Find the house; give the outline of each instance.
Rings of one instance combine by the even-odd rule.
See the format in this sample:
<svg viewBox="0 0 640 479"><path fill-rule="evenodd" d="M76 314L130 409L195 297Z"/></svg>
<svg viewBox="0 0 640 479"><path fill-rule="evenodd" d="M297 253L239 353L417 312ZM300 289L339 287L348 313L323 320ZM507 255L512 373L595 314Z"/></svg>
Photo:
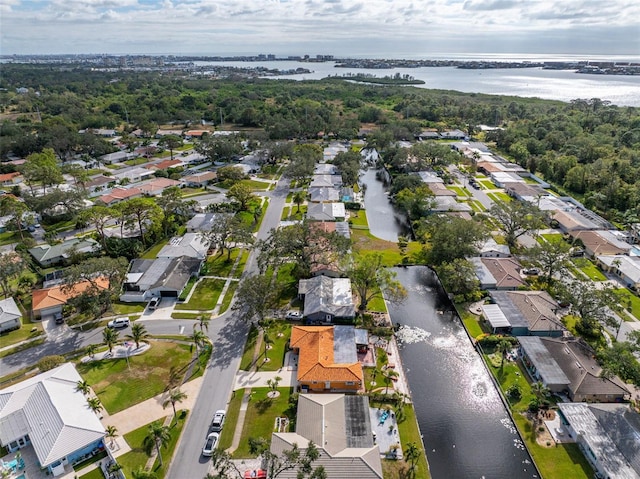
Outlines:
<svg viewBox="0 0 640 479"><path fill-rule="evenodd" d="M515 336L525 336L529 335L558 337L564 335L565 327L557 317L556 312L560 307L557 303L546 291L491 291L491 297L493 302L498 305L510 324L510 332Z"/></svg>
<svg viewBox="0 0 640 479"><path fill-rule="evenodd" d="M151 170L165 170L171 168L175 168L184 166L183 160L175 159L167 159L151 165L145 167Z"/></svg>
<svg viewBox="0 0 640 479"><path fill-rule="evenodd" d="M190 278L197 276L202 262L198 259L185 256L170 258L159 258L154 260L144 259L137 259L133 260L123 284L123 292L119 299L124 302L147 302L153 297L179 297L186 286Z"/></svg>
<svg viewBox="0 0 640 479"><path fill-rule="evenodd" d="M609 377L602 377L602 369L594 358L594 353L588 345L580 340L573 339L524 336L518 338L523 363L528 372L535 381L540 381L553 392L567 394L572 401L579 402L619 402L630 399L630 394L624 383L617 376Z"/></svg>
<svg viewBox="0 0 640 479"><path fill-rule="evenodd" d="M304 306L303 315L308 322L325 322L330 323L336 320L352 320L355 316L355 311L351 287L351 281L347 278L332 278L325 276L319 276L313 278L300 280L299 285L298 293L304 302Z"/></svg>
<svg viewBox="0 0 640 479"><path fill-rule="evenodd" d="M125 151L117 151L117 152L106 154L99 157L100 162L104 164L110 164L124 162L124 161L136 158L138 154Z"/></svg>
<svg viewBox="0 0 640 479"><path fill-rule="evenodd" d="M40 467L47 470L47 475L56 476L73 472L72 466L89 456L95 451L104 450L105 429L96 415L87 405L86 396L76 388L78 382L82 380L72 363L66 363L58 367L8 387L0 391L0 444L5 446L11 453L23 448L32 447Z"/></svg>
<svg viewBox="0 0 640 479"><path fill-rule="evenodd" d="M10 172L12 173L0 174L0 186L12 186L21 183L23 180L21 173L17 172Z"/></svg>
<svg viewBox="0 0 640 479"><path fill-rule="evenodd" d="M93 285L88 281L82 281L77 283L70 289L60 285L38 290L34 290L32 294L32 308L34 317L39 318L43 320L55 315L62 313L62 309L69 299L73 298L81 294ZM107 278L99 278L96 282L99 288L106 289L110 286Z"/></svg>
<svg viewBox="0 0 640 479"><path fill-rule="evenodd" d="M447 188L443 183L432 182L427 184L428 188L432 192L434 196L443 196L456 197L457 193Z"/></svg>
<svg viewBox="0 0 640 479"><path fill-rule="evenodd" d="M324 468L327 479L383 479L380 448L374 444L368 397L337 394L306 394L299 397L297 411L296 432L281 433L277 432L272 435L270 451L280 457L285 450L291 450L295 444L304 451L311 440L318 447L319 457L311 464L314 468L320 466ZM298 473L295 469L282 471L278 477L284 479L295 479Z"/></svg>
<svg viewBox="0 0 640 479"><path fill-rule="evenodd" d="M344 203L333 202L335 203L309 203L307 209L307 218L312 221L344 221L346 215L346 211Z"/></svg>
<svg viewBox="0 0 640 479"><path fill-rule="evenodd" d="M303 393L310 392L348 392L355 393L363 388L364 378L362 367L357 358L354 328L350 326L293 326L290 341L290 346L298 355L298 362L297 379L299 388Z"/></svg>
<svg viewBox="0 0 640 479"><path fill-rule="evenodd" d="M336 233L348 239L350 238L350 233L349 224L345 222L334 222L331 221L327 222L313 222L309 223L309 227L313 235L317 229L317 233L323 232L326 233Z"/></svg>
<svg viewBox="0 0 640 479"><path fill-rule="evenodd" d="M114 178L103 175L97 175L85 184L85 188L90 196L95 196L99 195L99 192L107 188L110 183L115 183Z"/></svg>
<svg viewBox="0 0 640 479"><path fill-rule="evenodd" d="M136 187L126 188L119 187L115 187L108 193L97 198L95 202L101 203L107 206L111 206L116 204L122 201L129 199L141 197L143 193L140 189Z"/></svg>
<svg viewBox="0 0 640 479"><path fill-rule="evenodd" d="M533 185L522 182L508 182L503 184L503 187L508 195L520 201L527 201L533 203L537 203L540 198L549 195L540 185Z"/></svg>
<svg viewBox="0 0 640 479"><path fill-rule="evenodd" d="M121 172L116 172L112 175L122 183L123 181L131 183L136 183L150 178L154 176L154 171L143 167L137 167Z"/></svg>
<svg viewBox="0 0 640 479"><path fill-rule="evenodd" d="M203 239L201 235L196 233L187 233L183 236L179 237L174 237L157 253L157 258L174 258L184 256L200 259L201 261L205 259L209 248L209 243Z"/></svg>
<svg viewBox="0 0 640 479"><path fill-rule="evenodd" d="M339 170L337 166L329 163L320 163L315 165L314 171L314 175L339 175Z"/></svg>
<svg viewBox="0 0 640 479"><path fill-rule="evenodd" d="M450 130L440 133L440 137L444 139L453 139L462 140L466 138L468 134L458 129L454 129L456 130Z"/></svg>
<svg viewBox="0 0 640 479"><path fill-rule="evenodd" d="M309 188L320 187L330 187L339 188L343 185L342 181L342 177L339 175L323 175L315 174L312 178Z"/></svg>
<svg viewBox="0 0 640 479"><path fill-rule="evenodd" d="M628 404L587 404L586 403L558 403L560 418L569 435L579 446L582 452L596 472L597 477L609 479L619 478L630 479L640 479L640 416Z"/></svg>
<svg viewBox="0 0 640 479"><path fill-rule="evenodd" d="M437 130L425 130L418 134L417 138L422 141L435 140L440 139L440 135Z"/></svg>
<svg viewBox="0 0 640 479"><path fill-rule="evenodd" d="M174 180L167 178L155 178L155 179L146 181L137 185L137 187L144 195L151 196L160 196L164 190L170 187L180 187L181 185L180 181Z"/></svg>
<svg viewBox="0 0 640 479"><path fill-rule="evenodd" d="M490 177L491 181L498 187L502 188L505 184L520 183L525 183L524 179L516 173L504 171L491 172Z"/></svg>
<svg viewBox="0 0 640 479"><path fill-rule="evenodd" d="M553 212L551 218L557 222L559 229L564 233L568 233L570 234L574 232L586 230L595 230L599 228L598 224L597 224L590 219L582 215L576 208L572 208L568 209L565 209Z"/></svg>
<svg viewBox="0 0 640 479"><path fill-rule="evenodd" d="M182 130L170 129L158 129L155 134L156 139L157 138L161 138L164 136L174 135L180 137L181 137L183 133Z"/></svg>
<svg viewBox="0 0 640 479"><path fill-rule="evenodd" d="M457 202L453 196L439 196L431 198L432 204L431 210L434 212L469 212L473 211L469 204Z"/></svg>
<svg viewBox="0 0 640 479"><path fill-rule="evenodd" d="M618 276L627 287L637 292L640 292L640 256L612 255L600 255L596 257L598 265L605 270Z"/></svg>
<svg viewBox="0 0 640 479"><path fill-rule="evenodd" d="M631 249L631 245L601 229L597 231L579 231L570 233L574 240L580 240L584 246L584 250L587 256L592 258L603 255L624 255Z"/></svg>
<svg viewBox="0 0 640 479"><path fill-rule="evenodd" d="M189 130L184 133L185 137L186 138L190 139L191 138L201 138L206 135L210 134L210 130Z"/></svg>
<svg viewBox="0 0 640 479"><path fill-rule="evenodd" d="M510 249L508 245L498 244L493 238L489 238L480 246L479 251L479 256L485 258L506 258L511 257Z"/></svg>
<svg viewBox="0 0 640 479"><path fill-rule="evenodd" d="M198 233L207 232L211 231L213 225L216 219L227 214L219 213L197 213L187 222L186 227L186 231L189 233Z"/></svg>
<svg viewBox="0 0 640 479"><path fill-rule="evenodd" d="M340 200L340 192L336 188L332 187L313 187L309 189L310 202L336 202Z"/></svg>
<svg viewBox="0 0 640 479"><path fill-rule="evenodd" d="M89 254L101 249L99 243L92 239L88 238L73 238L58 244L52 246L47 244L39 245L28 250L29 252L40 265L44 267L48 267L62 262L68 259L71 255L78 254Z"/></svg>
<svg viewBox="0 0 640 479"><path fill-rule="evenodd" d="M22 314L15 301L12 297L10 297L0 301L0 333L15 330L20 328L22 324Z"/></svg>
<svg viewBox="0 0 640 479"><path fill-rule="evenodd" d="M186 186L191 187L204 187L211 183L215 182L217 179L217 173L212 171L205 171L196 173L183 177L181 180Z"/></svg>
<svg viewBox="0 0 640 479"><path fill-rule="evenodd" d="M476 270L476 274L480 282L481 289L510 290L515 290L526 285L520 274L521 266L518 261L512 258L493 258L475 257L470 259Z"/></svg>

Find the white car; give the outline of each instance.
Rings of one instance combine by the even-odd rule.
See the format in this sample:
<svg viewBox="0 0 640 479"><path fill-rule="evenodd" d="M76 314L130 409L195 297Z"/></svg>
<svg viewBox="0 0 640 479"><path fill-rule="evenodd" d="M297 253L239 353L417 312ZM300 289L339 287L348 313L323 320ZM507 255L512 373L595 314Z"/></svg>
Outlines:
<svg viewBox="0 0 640 479"><path fill-rule="evenodd" d="M293 320L297 320L302 319L303 316L301 312L299 311L293 310L286 312L285 318L288 319Z"/></svg>
<svg viewBox="0 0 640 479"><path fill-rule="evenodd" d="M213 450L214 450L219 438L219 434L215 432L208 434L205 443L203 447L202 455L206 457L211 457L213 454Z"/></svg>
<svg viewBox="0 0 640 479"><path fill-rule="evenodd" d="M217 410L214 415L214 417L211 424L211 430L215 432L220 432L222 429L224 423L226 412L225 410Z"/></svg>
<svg viewBox="0 0 640 479"><path fill-rule="evenodd" d="M107 327L110 328L114 329L125 328L129 326L131 321L127 318L118 318L108 322Z"/></svg>

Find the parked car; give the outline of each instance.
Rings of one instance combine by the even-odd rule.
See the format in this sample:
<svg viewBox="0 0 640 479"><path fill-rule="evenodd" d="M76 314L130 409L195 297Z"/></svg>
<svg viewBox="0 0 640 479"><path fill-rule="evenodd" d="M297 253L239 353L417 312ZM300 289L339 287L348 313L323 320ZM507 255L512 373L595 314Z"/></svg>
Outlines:
<svg viewBox="0 0 640 479"><path fill-rule="evenodd" d="M108 322L107 327L109 328L116 329L125 328L130 326L130 320L127 318L117 318L113 320Z"/></svg>
<svg viewBox="0 0 640 479"><path fill-rule="evenodd" d="M148 305L148 309L150 310L154 310L159 306L161 302L161 298L159 297L155 297L151 299Z"/></svg>
<svg viewBox="0 0 640 479"><path fill-rule="evenodd" d="M529 268L527 269L523 269L522 272L523 274L528 275L538 275L540 274L540 270L537 268Z"/></svg>
<svg viewBox="0 0 640 479"><path fill-rule="evenodd" d="M288 319L293 320L297 320L302 319L303 316L301 312L299 311L291 310L286 313L285 318Z"/></svg>
<svg viewBox="0 0 640 479"><path fill-rule="evenodd" d="M63 324L64 322L64 318L62 314L63 313L55 313L54 316L54 320L56 324Z"/></svg>
<svg viewBox="0 0 640 479"><path fill-rule="evenodd" d="M215 432L219 432L222 430L226 414L226 410L217 410L214 415L211 425L211 430Z"/></svg>
<svg viewBox="0 0 640 479"><path fill-rule="evenodd" d="M219 438L219 434L215 432L208 434L202 450L202 455L206 457L211 457L213 454L213 450L214 450Z"/></svg>

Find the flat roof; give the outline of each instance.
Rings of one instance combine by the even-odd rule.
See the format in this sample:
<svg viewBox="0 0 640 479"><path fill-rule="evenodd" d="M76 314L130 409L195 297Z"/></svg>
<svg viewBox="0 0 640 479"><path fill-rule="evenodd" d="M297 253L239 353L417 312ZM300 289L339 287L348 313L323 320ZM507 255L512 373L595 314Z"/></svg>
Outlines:
<svg viewBox="0 0 640 479"><path fill-rule="evenodd" d="M481 307L484 316L489 322L493 328L510 327L511 325L509 321L502 311L500 307L496 304L488 304Z"/></svg>
<svg viewBox="0 0 640 479"><path fill-rule="evenodd" d="M358 361L357 356L355 336L355 328L352 326L334 326L334 363L341 364L354 363Z"/></svg>

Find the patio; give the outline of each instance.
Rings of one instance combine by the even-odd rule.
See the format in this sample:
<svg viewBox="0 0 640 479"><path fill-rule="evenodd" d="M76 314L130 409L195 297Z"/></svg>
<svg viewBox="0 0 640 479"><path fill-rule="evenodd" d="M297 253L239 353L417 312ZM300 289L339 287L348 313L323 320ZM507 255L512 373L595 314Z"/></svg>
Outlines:
<svg viewBox="0 0 640 479"><path fill-rule="evenodd" d="M49 479L53 476L47 474L47 469L41 469L35 452L32 446L29 445L22 448L18 451L7 455L1 458L2 463L5 467L16 464L16 467L10 469L13 470L8 477L10 479ZM74 475L74 471L71 465L65 465L65 474L57 477L64 478L73 479ZM15 458L20 454L24 466L21 470L18 464L20 460Z"/></svg>

